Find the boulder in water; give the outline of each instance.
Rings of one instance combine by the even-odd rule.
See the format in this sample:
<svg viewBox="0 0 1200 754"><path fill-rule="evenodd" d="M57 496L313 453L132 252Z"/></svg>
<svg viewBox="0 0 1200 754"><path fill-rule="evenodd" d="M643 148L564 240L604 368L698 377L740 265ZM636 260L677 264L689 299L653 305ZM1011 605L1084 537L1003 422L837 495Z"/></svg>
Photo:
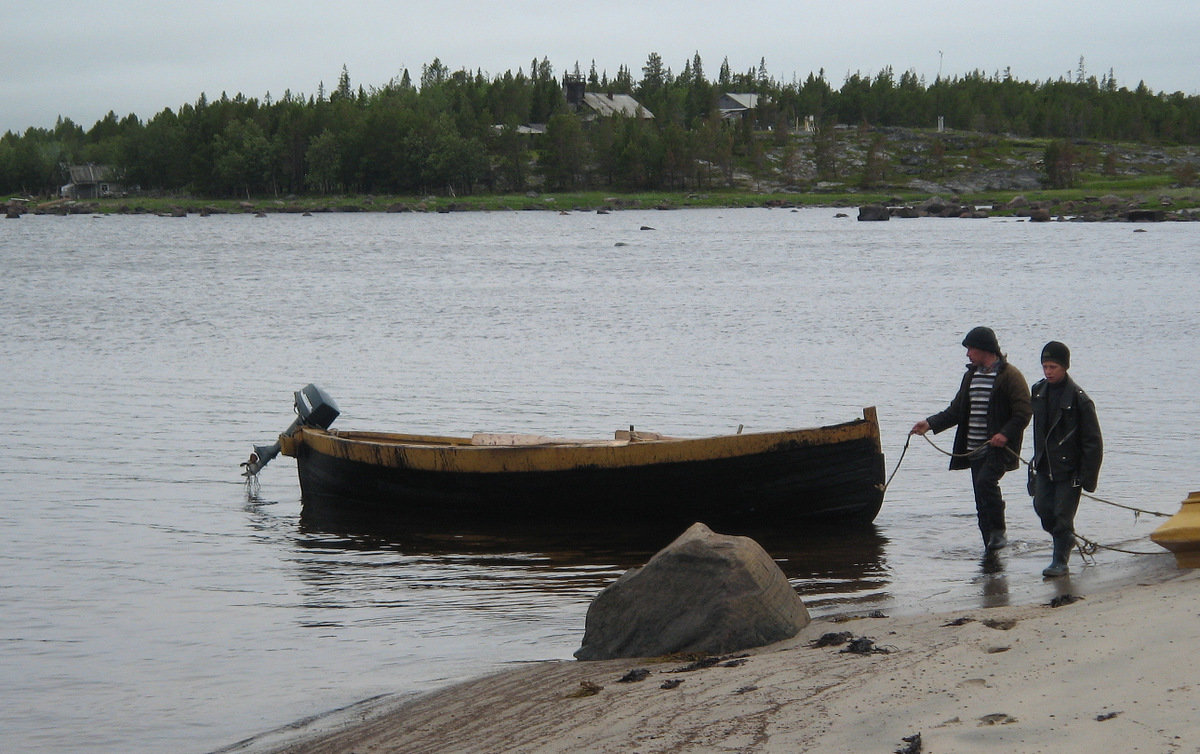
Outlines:
<svg viewBox="0 0 1200 754"><path fill-rule="evenodd" d="M890 210L886 206L878 204L863 205L859 207L858 221L886 221L890 219Z"/></svg>

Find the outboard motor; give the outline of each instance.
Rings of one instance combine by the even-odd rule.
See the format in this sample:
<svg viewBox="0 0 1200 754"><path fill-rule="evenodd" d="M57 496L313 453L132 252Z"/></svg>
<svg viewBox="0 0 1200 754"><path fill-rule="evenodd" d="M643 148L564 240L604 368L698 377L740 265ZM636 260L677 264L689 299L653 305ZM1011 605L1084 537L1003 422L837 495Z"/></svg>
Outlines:
<svg viewBox="0 0 1200 754"><path fill-rule="evenodd" d="M340 411L331 397L315 384L310 384L294 393L294 406L297 417L281 435L290 436L302 427L311 427L327 429L339 415ZM280 453L281 446L278 440L271 446L255 446L248 461L241 464L245 469L242 475L249 478L254 476Z"/></svg>

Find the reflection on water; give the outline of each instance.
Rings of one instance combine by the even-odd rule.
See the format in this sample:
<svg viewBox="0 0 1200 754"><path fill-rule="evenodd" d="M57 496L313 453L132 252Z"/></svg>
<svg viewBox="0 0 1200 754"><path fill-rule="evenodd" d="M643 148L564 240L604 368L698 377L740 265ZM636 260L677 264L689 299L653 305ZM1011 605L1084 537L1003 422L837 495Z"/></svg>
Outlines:
<svg viewBox="0 0 1200 754"><path fill-rule="evenodd" d="M514 604L523 597L572 594L588 600L624 571L641 565L683 532L636 525L577 529L567 526L506 526L435 528L390 527L376 519L340 514L328 505L307 503L304 507L296 543L298 550L314 552L331 550L376 555L351 560L369 571L382 563L453 567L461 588L491 592L496 576L504 573ZM787 531L766 527L747 527L719 532L751 537L771 555L814 613L849 611L879 601L889 581L884 553L887 541L873 525L842 526L815 524L800 530ZM429 570L396 570L396 579L428 578ZM309 566L308 578L319 579L328 573Z"/></svg>
<svg viewBox="0 0 1200 754"><path fill-rule="evenodd" d="M980 603L982 607L1001 607L1010 604L1010 597L1007 576L1005 572L1003 556L997 552L987 552L981 560L980 573L977 582L980 587L981 598Z"/></svg>

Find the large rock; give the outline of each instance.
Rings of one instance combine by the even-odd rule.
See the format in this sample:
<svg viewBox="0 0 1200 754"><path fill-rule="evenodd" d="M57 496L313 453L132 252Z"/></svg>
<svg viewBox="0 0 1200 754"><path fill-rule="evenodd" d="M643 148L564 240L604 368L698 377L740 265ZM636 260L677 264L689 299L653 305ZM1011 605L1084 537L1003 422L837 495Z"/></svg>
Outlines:
<svg viewBox="0 0 1200 754"><path fill-rule="evenodd" d="M1165 218L1165 212L1162 210L1140 209L1132 209L1126 213L1127 220L1131 222L1162 222Z"/></svg>
<svg viewBox="0 0 1200 754"><path fill-rule="evenodd" d="M887 206L877 204L864 205L859 207L859 211L857 219L860 221L886 221L890 219L890 212Z"/></svg>
<svg viewBox="0 0 1200 754"><path fill-rule="evenodd" d="M657 656L679 652L727 653L791 638L810 622L807 609L773 559L751 538L716 534L702 523L697 523L640 568L632 569L603 590L588 608L582 645L574 657L583 660Z"/></svg>

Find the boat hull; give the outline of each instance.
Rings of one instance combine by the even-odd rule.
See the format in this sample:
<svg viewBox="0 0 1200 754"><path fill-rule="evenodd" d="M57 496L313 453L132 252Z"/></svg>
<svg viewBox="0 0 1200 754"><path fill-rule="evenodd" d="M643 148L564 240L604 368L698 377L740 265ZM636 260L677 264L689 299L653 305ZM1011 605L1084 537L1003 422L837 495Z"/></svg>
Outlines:
<svg viewBox="0 0 1200 754"><path fill-rule="evenodd" d="M479 447L464 440L364 433L342 433L304 429L284 443L284 453L296 457L306 514L325 512L355 512L391 526L542 523L686 526L697 521L723 527L757 524L780 525L820 519L864 523L873 521L882 503L885 472L874 411L868 408L862 420L817 429L696 439L621 443L567 444L550 443L520 447Z"/></svg>
<svg viewBox="0 0 1200 754"><path fill-rule="evenodd" d="M1194 491L1182 502L1180 510L1157 528L1150 534L1151 540L1175 554L1178 568L1200 568L1200 491Z"/></svg>

